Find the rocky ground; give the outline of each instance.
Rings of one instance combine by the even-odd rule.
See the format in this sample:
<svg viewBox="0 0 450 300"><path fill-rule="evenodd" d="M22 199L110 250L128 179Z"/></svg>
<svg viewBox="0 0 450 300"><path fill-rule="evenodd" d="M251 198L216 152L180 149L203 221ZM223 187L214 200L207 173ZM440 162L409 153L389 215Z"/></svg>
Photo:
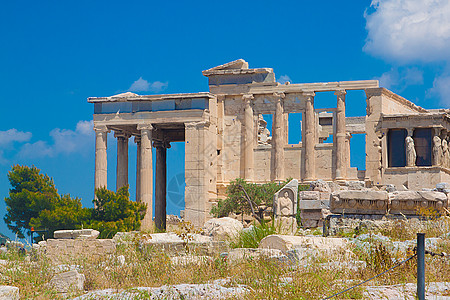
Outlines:
<svg viewBox="0 0 450 300"><path fill-rule="evenodd" d="M17 255L12 248L0 261L0 299L264 299L322 299L359 283L381 272L413 254L416 231L427 232L426 249L441 254L450 252L450 222L448 216L435 220L340 220L333 225L336 236L322 237L320 228L304 230L300 229L296 235L286 235L276 231L261 240L258 248L233 248L239 238L251 236L258 233L258 227L244 229L238 221L231 219L211 220L200 233L185 227L167 233L119 233L114 238L114 251L91 259L84 257L68 258L64 251L64 259L49 255L50 243L33 246L33 251L24 256ZM415 299L415 259L400 267L345 294L343 298L362 299ZM433 256L427 255L427 299L450 299L450 256ZM77 237L71 241L75 248L80 239L76 232ZM86 245L89 235L85 231L82 244ZM88 253L97 249L87 248ZM75 234L66 232L67 237Z"/></svg>

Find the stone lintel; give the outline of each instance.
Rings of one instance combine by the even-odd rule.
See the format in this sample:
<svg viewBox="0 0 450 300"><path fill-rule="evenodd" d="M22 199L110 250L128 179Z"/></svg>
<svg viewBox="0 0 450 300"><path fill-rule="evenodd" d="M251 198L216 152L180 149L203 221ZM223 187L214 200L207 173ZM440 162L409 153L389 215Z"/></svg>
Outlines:
<svg viewBox="0 0 450 300"><path fill-rule="evenodd" d="M89 97L88 100L89 103L112 102L140 101L150 101L173 100L189 99L200 98L215 98L215 95L208 92L200 92L198 93L185 93L171 94L149 95L144 95L130 94L126 93L113 96L105 97Z"/></svg>

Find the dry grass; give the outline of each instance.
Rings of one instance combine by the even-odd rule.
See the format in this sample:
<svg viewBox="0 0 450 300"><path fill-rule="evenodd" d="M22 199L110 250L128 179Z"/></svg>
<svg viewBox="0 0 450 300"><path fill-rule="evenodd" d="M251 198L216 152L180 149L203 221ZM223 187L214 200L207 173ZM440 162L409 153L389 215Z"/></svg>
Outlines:
<svg viewBox="0 0 450 300"><path fill-rule="evenodd" d="M134 287L153 287L184 283L207 283L217 279L227 278L229 287L239 284L246 285L250 291L245 295L245 299L320 299L333 294L373 276L407 257L410 253L392 252L379 242L369 240L369 247L362 249L354 247L350 253L339 253L332 256L321 256L311 257L309 261L293 267L268 259L251 260L232 265L217 256L198 264L182 265L175 265L165 253L152 249L143 249L136 243L118 246L116 255L99 259L81 258L64 262L68 265L78 265L81 271L86 276L85 291L108 288L119 289L130 289ZM9 263L1 269L0 284L20 287L21 299L57 299L63 297L53 291L47 284L57 272L51 262L43 256L30 261L11 252L5 258ZM383 234L395 240L414 239L417 231L425 231L426 237L441 236L450 232L450 222L448 217L419 222L404 220L394 222L391 227L382 229ZM371 282L370 285L385 285L412 282L416 282L416 263L414 259ZM450 281L450 259L426 256L426 274L428 282ZM359 287L335 299L362 299L364 287ZM437 251L450 252L450 237L444 237L437 245ZM354 267L354 261L364 261L367 267ZM116 258L122 254L125 259L124 265ZM74 296L78 293L73 293L68 296Z"/></svg>

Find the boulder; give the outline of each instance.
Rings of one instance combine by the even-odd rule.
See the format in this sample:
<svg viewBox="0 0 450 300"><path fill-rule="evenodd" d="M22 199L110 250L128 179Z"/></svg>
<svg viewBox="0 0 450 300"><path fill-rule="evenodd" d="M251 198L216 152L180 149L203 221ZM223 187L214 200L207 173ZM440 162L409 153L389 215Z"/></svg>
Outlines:
<svg viewBox="0 0 450 300"><path fill-rule="evenodd" d="M365 182L363 181L348 181L344 184L347 186L348 190L361 190L365 189Z"/></svg>
<svg viewBox="0 0 450 300"><path fill-rule="evenodd" d="M211 237L215 240L222 240L235 237L243 230L243 226L241 222L232 218L226 217L222 218L214 218L209 220L204 224L203 229L204 234Z"/></svg>
<svg viewBox="0 0 450 300"><path fill-rule="evenodd" d="M282 250L283 254L287 255L289 251L296 249L307 249L324 251L331 252L344 249L346 247L348 240L341 238L329 238L318 236L299 236L277 235L269 235L260 241L259 248L273 249L277 249Z"/></svg>
<svg viewBox="0 0 450 300"><path fill-rule="evenodd" d="M19 295L19 288L11 286L6 286L2 285L1 287L0 285L0 300L17 300L20 298Z"/></svg>
<svg viewBox="0 0 450 300"><path fill-rule="evenodd" d="M317 180L310 183L309 191L316 191L330 193L331 191L331 189L329 185L325 181L321 180Z"/></svg>
<svg viewBox="0 0 450 300"><path fill-rule="evenodd" d="M77 270L72 270L67 272L61 273L56 275L51 279L50 284L57 292L65 293L70 291L79 290L83 290L84 286L85 277L83 274L79 274Z"/></svg>

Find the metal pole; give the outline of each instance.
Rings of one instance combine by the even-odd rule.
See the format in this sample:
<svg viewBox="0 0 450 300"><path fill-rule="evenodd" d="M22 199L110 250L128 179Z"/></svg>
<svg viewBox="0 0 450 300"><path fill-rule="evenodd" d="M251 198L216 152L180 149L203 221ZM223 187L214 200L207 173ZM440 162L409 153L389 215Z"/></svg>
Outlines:
<svg viewBox="0 0 450 300"><path fill-rule="evenodd" d="M417 233L417 296L419 300L425 300L425 233Z"/></svg>

